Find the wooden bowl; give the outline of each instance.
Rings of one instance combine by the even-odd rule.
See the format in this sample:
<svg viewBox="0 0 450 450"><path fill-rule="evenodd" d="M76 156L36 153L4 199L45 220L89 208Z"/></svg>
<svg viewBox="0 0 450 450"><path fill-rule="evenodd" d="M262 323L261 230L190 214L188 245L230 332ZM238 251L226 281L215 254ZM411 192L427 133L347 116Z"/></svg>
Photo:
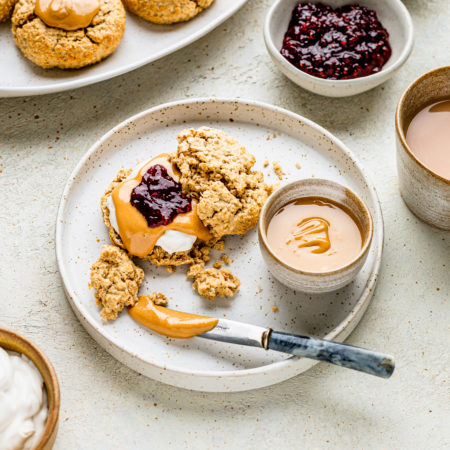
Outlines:
<svg viewBox="0 0 450 450"><path fill-rule="evenodd" d="M28 359L32 361L41 374L46 388L48 400L48 416L46 426L40 439L33 450L50 450L53 446L57 435L60 404L60 390L58 380L54 369L50 361L38 347L30 341L14 332L0 327L0 347L12 351L25 355Z"/></svg>
<svg viewBox="0 0 450 450"><path fill-rule="evenodd" d="M397 107L395 119L396 131L397 166L399 181L400 192L405 203L412 212L426 223L445 230L450 230L450 180L435 173L422 164L412 152L406 141L406 131L412 119L418 112L431 103L450 98L450 65L430 71L419 78L408 87L402 96Z"/></svg>

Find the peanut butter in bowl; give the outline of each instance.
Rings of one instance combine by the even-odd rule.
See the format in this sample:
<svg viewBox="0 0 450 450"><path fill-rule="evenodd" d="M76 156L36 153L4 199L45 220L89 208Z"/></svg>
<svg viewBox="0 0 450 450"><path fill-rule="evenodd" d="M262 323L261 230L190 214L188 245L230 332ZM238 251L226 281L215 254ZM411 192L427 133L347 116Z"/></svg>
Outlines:
<svg viewBox="0 0 450 450"><path fill-rule="evenodd" d="M323 272L341 267L345 265L357 257L362 247L362 233L358 223L351 212L341 205L330 200L317 197L308 197L295 200L283 206L272 218L268 225L267 234L269 245L281 260L299 269L312 272Z"/></svg>

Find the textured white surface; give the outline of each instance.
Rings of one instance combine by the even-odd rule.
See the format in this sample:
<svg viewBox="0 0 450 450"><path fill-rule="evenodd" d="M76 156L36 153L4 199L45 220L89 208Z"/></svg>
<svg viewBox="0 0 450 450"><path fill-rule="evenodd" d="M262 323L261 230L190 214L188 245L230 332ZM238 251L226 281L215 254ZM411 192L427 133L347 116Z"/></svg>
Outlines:
<svg viewBox="0 0 450 450"><path fill-rule="evenodd" d="M235 16L199 42L156 63L122 77L79 90L43 97L0 100L0 170L0 243L1 247L0 284L0 323L30 337L49 355L59 376L62 390L61 425L55 449L178 448L407 448L448 448L449 383L448 326L450 289L449 274L450 257L449 234L424 225L410 213L399 196L395 163L394 110L401 93L412 80L429 69L447 64L450 47L448 0L406 1L415 25L415 47L409 60L396 76L379 88L356 97L344 99L327 99L305 92L284 78L272 65L262 43L262 23L270 1L252 0ZM70 309L62 290L54 255L54 224L59 197L67 177L88 147L115 124L150 106L180 98L212 95L252 98L283 106L320 123L343 140L371 172L383 206L386 235L381 277L374 297L361 323L347 342L394 354L397 361L396 373L387 381L322 364L296 378L262 390L231 394L207 394L184 391L155 382L131 371L104 352L89 337Z"/></svg>

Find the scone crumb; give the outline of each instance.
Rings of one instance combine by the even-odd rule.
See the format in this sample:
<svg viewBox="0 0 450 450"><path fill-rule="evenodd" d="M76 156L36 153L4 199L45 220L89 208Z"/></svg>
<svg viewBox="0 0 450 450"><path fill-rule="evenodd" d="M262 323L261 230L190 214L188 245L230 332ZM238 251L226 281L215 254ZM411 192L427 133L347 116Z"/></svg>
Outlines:
<svg viewBox="0 0 450 450"><path fill-rule="evenodd" d="M168 300L165 294L164 294L160 292L154 292L154 293L149 296L149 297L154 304L158 306L164 306L164 307L168 305Z"/></svg>
<svg viewBox="0 0 450 450"><path fill-rule="evenodd" d="M213 265L213 267L217 269L221 269L222 267L222 261L218 261L220 260L216 261L215 261Z"/></svg>
<svg viewBox="0 0 450 450"><path fill-rule="evenodd" d="M168 271L170 273L175 273L176 271L176 266L170 265L166 265L168 266L165 266L166 271Z"/></svg>
<svg viewBox="0 0 450 450"><path fill-rule="evenodd" d="M264 168L268 167L269 166L269 162L268 159L266 159L263 164Z"/></svg>
<svg viewBox="0 0 450 450"><path fill-rule="evenodd" d="M102 306L101 315L104 321L113 320L117 318L119 312L126 306L133 306L138 300L137 294L144 277L144 271L133 263L131 259L125 251L114 245L103 245L99 259L91 266L91 281L92 287L96 290L95 295L97 305Z"/></svg>
<svg viewBox="0 0 450 450"><path fill-rule="evenodd" d="M199 263L192 264L189 268L187 274L187 279L194 279L204 268L204 264L203 262L199 262Z"/></svg>
<svg viewBox="0 0 450 450"><path fill-rule="evenodd" d="M278 162L277 163L276 161L272 163L273 167L275 173L279 179L280 180L284 179L283 178L284 173L281 166Z"/></svg>
<svg viewBox="0 0 450 450"><path fill-rule="evenodd" d="M301 169L301 167L300 163L297 162L296 164L296 168L299 169Z"/></svg>
<svg viewBox="0 0 450 450"><path fill-rule="evenodd" d="M226 254L222 254L221 257L222 261L227 265L231 264L230 263L230 259L229 258Z"/></svg>
<svg viewBox="0 0 450 450"><path fill-rule="evenodd" d="M279 310L278 306L274 305L272 308L273 313L274 312L277 312Z"/></svg>
<svg viewBox="0 0 450 450"><path fill-rule="evenodd" d="M218 241L214 244L213 248L220 251L223 251L225 247L225 244L223 240L220 240Z"/></svg>
<svg viewBox="0 0 450 450"><path fill-rule="evenodd" d="M228 296L229 297L233 296L240 286L240 281L229 269L207 269L198 273L194 280L193 287L200 295L210 300L214 300L218 297Z"/></svg>

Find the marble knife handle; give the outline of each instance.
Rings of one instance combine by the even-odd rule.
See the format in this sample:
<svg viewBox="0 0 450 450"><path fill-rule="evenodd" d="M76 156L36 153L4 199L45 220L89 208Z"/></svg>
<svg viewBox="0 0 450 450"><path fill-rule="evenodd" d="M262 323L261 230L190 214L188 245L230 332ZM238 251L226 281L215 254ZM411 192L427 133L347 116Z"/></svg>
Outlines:
<svg viewBox="0 0 450 450"><path fill-rule="evenodd" d="M347 368L353 369L383 378L389 378L394 371L395 365L393 357L383 354L352 346L325 340L306 336L302 336L279 332L271 331L268 337L265 347L269 349L317 360L324 361Z"/></svg>

